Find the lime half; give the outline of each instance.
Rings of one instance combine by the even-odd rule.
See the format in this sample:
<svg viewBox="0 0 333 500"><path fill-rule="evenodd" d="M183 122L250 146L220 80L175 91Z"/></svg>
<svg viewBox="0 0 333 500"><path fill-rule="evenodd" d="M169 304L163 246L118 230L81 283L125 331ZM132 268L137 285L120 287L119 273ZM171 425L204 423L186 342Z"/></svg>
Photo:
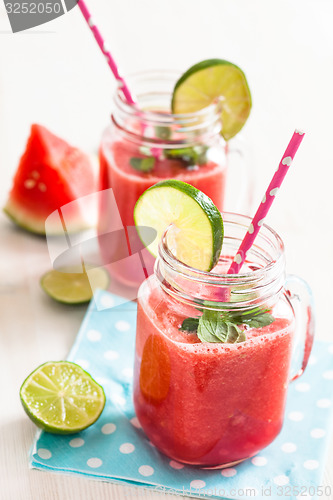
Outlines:
<svg viewBox="0 0 333 500"><path fill-rule="evenodd" d="M103 268L94 268L79 272L68 272L69 269L72 270L72 268L64 268L61 270L51 270L43 275L40 282L43 289L46 293L56 301L68 304L82 304L91 300L94 291L98 288L103 289L107 289L110 282L108 272Z"/></svg>
<svg viewBox="0 0 333 500"><path fill-rule="evenodd" d="M242 70L236 65L224 60L218 59L211 59L197 63L186 71L184 75L180 77L174 88L172 100L172 112L179 114L196 112L208 106L219 99L221 101L222 109L221 119L222 123L222 129L221 133L226 140L229 140L239 132L245 123L250 113L252 103L250 92L246 78Z"/></svg>
<svg viewBox="0 0 333 500"><path fill-rule="evenodd" d="M166 180L158 183L146 190L136 203L134 211L134 219L140 238L151 253L156 257L158 252L158 245L166 229L171 225L168 235L168 246L177 259L189 266L204 271L209 271L214 267L220 256L223 238L223 221L220 213L210 198L199 190L188 184L178 180ZM145 242L145 233L139 226L149 226L157 231L157 236L153 242Z"/></svg>
<svg viewBox="0 0 333 500"><path fill-rule="evenodd" d="M78 432L93 424L99 417L105 405L105 395L102 387L86 372L77 364L65 361L48 362L40 366L28 376L21 386L20 393L21 401L26 412L32 421L39 427L48 432L59 434L66 434Z"/></svg>

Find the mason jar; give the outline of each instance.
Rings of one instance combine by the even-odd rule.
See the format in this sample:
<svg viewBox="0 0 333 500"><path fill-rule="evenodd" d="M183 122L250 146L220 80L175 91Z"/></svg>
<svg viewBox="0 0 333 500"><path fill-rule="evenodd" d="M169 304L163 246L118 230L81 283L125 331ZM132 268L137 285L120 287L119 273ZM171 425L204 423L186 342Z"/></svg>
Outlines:
<svg viewBox="0 0 333 500"><path fill-rule="evenodd" d="M248 179L243 154L243 149L239 142L231 141L232 146L224 141L221 135L221 103L218 101L195 113L183 114L171 114L172 91L179 75L171 72L156 71L142 73L126 78L131 89L136 93L137 105L131 105L126 102L118 88L114 96L111 123L103 134L99 151L100 165L100 190L105 193L112 191L110 195L104 194L104 199L100 206L99 221L99 233L106 233L114 231L114 218L119 217L125 231L134 225L133 212L136 201L147 188L162 180L171 178L178 179L191 184L209 196L220 210L226 209L226 196L228 191L230 203L240 200L247 203L251 190L245 190ZM154 260L147 251L143 249L142 256L144 262L143 267L138 257L132 259L135 263L128 261L118 262L112 266L111 274L124 284L136 286L148 275L153 272ZM232 189L228 182L229 162L233 158L233 176L238 179ZM124 245L124 259L128 248ZM110 196L112 200L107 200L105 196ZM118 213L114 213L114 205ZM127 253L131 256L131 248Z"/></svg>
<svg viewBox="0 0 333 500"><path fill-rule="evenodd" d="M154 274L144 281L139 290L134 376L134 404L137 417L148 439L162 452L176 461L208 468L228 467L255 455L275 439L282 428L288 383L303 373L312 347L314 328L311 292L304 281L294 276L286 277L284 244L277 233L267 225L263 225L254 245L248 252L246 261L240 274L230 275L227 271L251 221L247 216L224 213L225 236L219 264L210 272L202 272L189 267L177 260L168 247L168 230L161 241ZM204 331L215 329L217 324L228 333L227 341L201 341Z"/></svg>

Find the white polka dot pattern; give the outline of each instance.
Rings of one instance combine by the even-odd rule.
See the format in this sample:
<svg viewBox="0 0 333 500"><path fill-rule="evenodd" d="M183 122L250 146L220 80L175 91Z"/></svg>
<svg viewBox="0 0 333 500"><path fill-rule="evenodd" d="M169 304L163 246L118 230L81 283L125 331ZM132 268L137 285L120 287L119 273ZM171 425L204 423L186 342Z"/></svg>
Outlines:
<svg viewBox="0 0 333 500"><path fill-rule="evenodd" d="M265 466L267 463L267 459L265 457L261 456L257 456L253 458L252 459L251 461L253 465L258 466Z"/></svg>
<svg viewBox="0 0 333 500"><path fill-rule="evenodd" d="M147 477L148 477L154 474L154 468L148 465L141 465L138 470L140 474L141 475Z"/></svg>
<svg viewBox="0 0 333 500"><path fill-rule="evenodd" d="M331 407L332 403L330 399L324 398L317 401L316 406L319 408L327 408Z"/></svg>
<svg viewBox="0 0 333 500"><path fill-rule="evenodd" d="M50 459L52 456L52 454L50 450L41 448L37 450L39 451L37 452L39 457L46 460Z"/></svg>
<svg viewBox="0 0 333 500"><path fill-rule="evenodd" d="M133 426L138 429L142 428L141 427L139 420L138 421L137 417L133 417L130 421Z"/></svg>
<svg viewBox="0 0 333 500"><path fill-rule="evenodd" d="M103 463L101 459L100 458L92 457L87 460L87 465L91 468L97 468L101 467L102 463Z"/></svg>
<svg viewBox="0 0 333 500"><path fill-rule="evenodd" d="M205 481L198 479L191 481L190 486L193 489L201 489L205 487L206 485Z"/></svg>
<svg viewBox="0 0 333 500"><path fill-rule="evenodd" d="M171 467L176 470L180 470L184 468L184 464L178 462L173 460L172 459L169 463L170 467Z"/></svg>
<svg viewBox="0 0 333 500"><path fill-rule="evenodd" d="M97 330L93 329L89 329L91 330L88 330L87 335L88 340L89 340L92 342L96 342L100 341L102 337L101 333Z"/></svg>
<svg viewBox="0 0 333 500"><path fill-rule="evenodd" d="M234 468L226 468L221 471L221 475L225 477L233 477L237 474L237 470Z"/></svg>
<svg viewBox="0 0 333 500"><path fill-rule="evenodd" d="M80 438L73 438L69 443L69 445L73 448L78 448L84 445L85 443L84 439Z"/></svg>
<svg viewBox="0 0 333 500"><path fill-rule="evenodd" d="M132 453L135 449L135 446L131 443L124 443L120 446L119 451L124 454L128 454Z"/></svg>
<svg viewBox="0 0 333 500"><path fill-rule="evenodd" d="M126 368L121 371L123 372L121 372L123 376L127 379L132 379L133 375L133 368Z"/></svg>
<svg viewBox="0 0 333 500"><path fill-rule="evenodd" d="M302 382L295 384L295 389L300 392L306 392L310 390L310 384Z"/></svg>
<svg viewBox="0 0 333 500"><path fill-rule="evenodd" d="M308 460L304 462L304 468L308 470L314 470L318 468L319 466L319 462L316 460Z"/></svg>
<svg viewBox="0 0 333 500"><path fill-rule="evenodd" d="M296 444L291 442L286 442L288 443L284 443L281 447L281 450L286 453L292 453L296 451L297 449L297 448Z"/></svg>
<svg viewBox="0 0 333 500"><path fill-rule="evenodd" d="M289 483L289 478L285 475L279 475L275 477L274 476L273 481L274 483L279 486L283 486Z"/></svg>
<svg viewBox="0 0 333 500"><path fill-rule="evenodd" d="M117 330L122 332L127 331L130 329L130 324L126 321L121 320L116 322L115 326Z"/></svg>
<svg viewBox="0 0 333 500"><path fill-rule="evenodd" d="M319 428L315 428L311 430L310 434L312 438L318 439L322 438L326 435L326 431L323 429Z"/></svg>
<svg viewBox="0 0 333 500"><path fill-rule="evenodd" d="M299 422L304 419L304 414L302 412L298 411L293 411L288 414L288 418L292 421Z"/></svg>
<svg viewBox="0 0 333 500"><path fill-rule="evenodd" d="M114 300L111 296L107 295L103 295L100 300L100 304L101 308L112 308L114 305Z"/></svg>
<svg viewBox="0 0 333 500"><path fill-rule="evenodd" d="M108 350L104 352L104 358L108 360L115 360L119 358L119 353L116 351L112 350Z"/></svg>
<svg viewBox="0 0 333 500"><path fill-rule="evenodd" d="M116 425L113 423L105 423L101 429L101 432L106 435L108 435L114 433L116 430Z"/></svg>

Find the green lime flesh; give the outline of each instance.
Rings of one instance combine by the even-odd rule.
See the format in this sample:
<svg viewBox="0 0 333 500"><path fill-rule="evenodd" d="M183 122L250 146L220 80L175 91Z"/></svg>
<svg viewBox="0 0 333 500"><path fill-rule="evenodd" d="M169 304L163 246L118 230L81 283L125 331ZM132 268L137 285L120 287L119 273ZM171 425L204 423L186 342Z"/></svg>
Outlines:
<svg viewBox="0 0 333 500"><path fill-rule="evenodd" d="M48 362L40 366L29 375L22 384L20 391L20 398L24 409L31 420L39 427L48 432L58 434L68 434L78 432L93 424L99 417L105 405L105 396L103 388L85 371L77 364L67 361L60 361L56 362Z"/></svg>
<svg viewBox="0 0 333 500"><path fill-rule="evenodd" d="M196 112L206 107L219 100L221 104L221 118L222 126L221 133L225 140L228 140L235 136L243 127L249 116L252 105L251 95L245 74L238 66L228 61L220 59L210 59L198 63L187 70L179 79L174 88L171 105L173 113L180 114Z"/></svg>
<svg viewBox="0 0 333 500"><path fill-rule="evenodd" d="M40 283L43 290L55 301L70 305L77 305L87 303L92 299L94 290L98 288L103 289L107 289L109 285L110 281L108 272L103 268L89 268L76 272L70 272L73 268L64 268L60 270L53 270L49 271L42 276Z"/></svg>
<svg viewBox="0 0 333 500"><path fill-rule="evenodd" d="M170 226L167 239L169 248L178 260L189 266L202 271L210 271L217 263L221 252L223 237L223 221L220 213L210 198L201 191L186 183L178 180L167 180L158 183L146 190L138 200L134 210L134 220L140 237L145 245L145 235L139 226L149 226L156 230L157 236L152 243L148 242L146 248L156 257L158 253L158 245L166 229Z"/></svg>

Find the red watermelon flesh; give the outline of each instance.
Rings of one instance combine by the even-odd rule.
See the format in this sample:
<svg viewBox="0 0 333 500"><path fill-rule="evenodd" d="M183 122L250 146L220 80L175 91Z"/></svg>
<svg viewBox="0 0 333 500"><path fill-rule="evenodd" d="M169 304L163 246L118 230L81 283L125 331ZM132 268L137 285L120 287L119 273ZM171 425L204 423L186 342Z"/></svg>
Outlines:
<svg viewBox="0 0 333 500"><path fill-rule="evenodd" d="M62 139L53 134L41 125L33 124L26 148L13 180L13 186L4 210L16 224L34 233L45 234L45 221L51 213L73 201L78 200L65 208L63 212L67 229L71 232L82 230L88 227L89 213L89 204L79 199L97 191L96 176L92 165L88 156ZM59 217L54 217L55 222L48 225L48 234L63 233L63 228Z"/></svg>

